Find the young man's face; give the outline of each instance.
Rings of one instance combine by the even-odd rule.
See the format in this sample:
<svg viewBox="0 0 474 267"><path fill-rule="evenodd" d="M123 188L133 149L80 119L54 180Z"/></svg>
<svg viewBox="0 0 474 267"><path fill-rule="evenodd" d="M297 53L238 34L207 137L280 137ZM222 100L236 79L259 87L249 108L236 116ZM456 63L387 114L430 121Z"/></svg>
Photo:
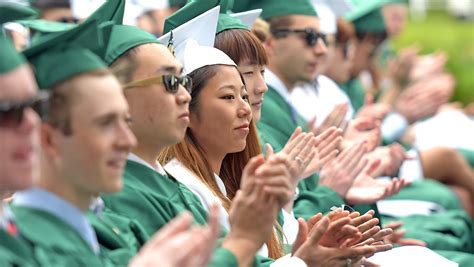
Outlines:
<svg viewBox="0 0 474 267"><path fill-rule="evenodd" d="M189 104L191 97L184 87L180 85L176 93L169 93L161 81L151 85L126 89L125 93L134 122L132 128L138 140L141 147L156 151L170 145L180 142L184 137L186 129L189 123ZM182 67L165 46L157 44L147 44L139 47L136 56L139 66L133 78L136 81L163 75L181 75Z"/></svg>
<svg viewBox="0 0 474 267"><path fill-rule="evenodd" d="M77 189L89 194L109 193L119 191L122 187L122 176L129 151L136 145L136 140L129 127L130 116L127 103L123 95L121 86L115 77L111 75L99 76L86 75L76 78L72 100L69 109L69 116L72 134L66 136L59 129L55 131L60 135L57 148L60 152L60 159L65 177Z"/></svg>
<svg viewBox="0 0 474 267"><path fill-rule="evenodd" d="M10 114L4 113L0 114L0 145L1 149L0 156L0 191L12 190L11 191L21 190L31 186L33 179L37 176L39 160L38 153L39 144L38 137L39 119L36 113L30 108L25 108L21 121L15 121ZM11 103L20 103L29 100L37 94L36 84L30 68L26 64L6 74L0 76L0 103L4 104Z"/></svg>
<svg viewBox="0 0 474 267"><path fill-rule="evenodd" d="M273 42L269 55L271 64L283 77L282 78L291 84L298 82L311 81L315 79L323 59L326 55L327 49L323 41L320 38L313 47L307 43L304 33L293 33L281 38L276 38L272 37ZM289 16L293 22L288 28L293 30L308 29L312 29L317 32L319 32L319 22L318 18L312 16L296 15Z"/></svg>

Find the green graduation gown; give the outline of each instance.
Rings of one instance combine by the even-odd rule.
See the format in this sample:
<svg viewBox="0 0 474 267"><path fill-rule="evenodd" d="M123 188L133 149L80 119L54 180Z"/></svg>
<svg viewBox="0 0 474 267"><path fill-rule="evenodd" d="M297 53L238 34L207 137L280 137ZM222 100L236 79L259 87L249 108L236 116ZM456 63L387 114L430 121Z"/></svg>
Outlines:
<svg viewBox="0 0 474 267"><path fill-rule="evenodd" d="M126 266L133 256L135 256L138 252L140 247L145 244L149 237L145 231L139 223L135 221L119 215L105 207L98 215L89 210L87 216L89 221L93 227L96 233L97 239L101 247L101 252L105 255L117 266Z"/></svg>
<svg viewBox="0 0 474 267"><path fill-rule="evenodd" d="M31 248L19 237L13 236L8 233L0 228L0 266L10 267L11 266L23 266L28 267L37 265L34 261L33 254Z"/></svg>
<svg viewBox="0 0 474 267"><path fill-rule="evenodd" d="M53 215L37 209L27 207L17 206L13 204L11 209L15 217L15 221L19 230L21 238L25 241L31 249L35 259L40 266L66 266L70 267L97 266L114 266L106 256L96 254L91 247L80 235L77 231L60 219Z"/></svg>
<svg viewBox="0 0 474 267"><path fill-rule="evenodd" d="M171 177L164 176L146 166L136 162L128 160L124 176L124 187L122 191L116 194L102 197L106 206L115 212L130 219L134 219L140 223L148 235L151 235L161 228L180 213L186 210L190 211L194 217L195 222L199 224L206 224L207 212L193 193L182 184ZM237 260L231 252L223 248L217 248L214 252L209 266L238 266ZM271 264L272 260L257 256L253 266L266 266Z"/></svg>

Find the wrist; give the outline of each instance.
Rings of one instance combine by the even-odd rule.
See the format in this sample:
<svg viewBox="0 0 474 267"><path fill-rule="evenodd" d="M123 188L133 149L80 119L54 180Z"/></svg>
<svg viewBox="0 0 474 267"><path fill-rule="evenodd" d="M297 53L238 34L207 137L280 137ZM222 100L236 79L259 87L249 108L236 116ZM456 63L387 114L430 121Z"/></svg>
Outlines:
<svg viewBox="0 0 474 267"><path fill-rule="evenodd" d="M236 234L232 229L222 243L222 247L232 252L239 262L239 266L251 266L252 263L257 252L263 244L261 244L253 238L246 237L242 235Z"/></svg>

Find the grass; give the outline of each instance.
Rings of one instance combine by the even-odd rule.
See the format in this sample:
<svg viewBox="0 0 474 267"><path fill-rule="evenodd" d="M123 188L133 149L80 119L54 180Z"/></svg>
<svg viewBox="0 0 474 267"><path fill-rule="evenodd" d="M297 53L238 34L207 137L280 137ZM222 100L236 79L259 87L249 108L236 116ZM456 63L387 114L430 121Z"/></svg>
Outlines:
<svg viewBox="0 0 474 267"><path fill-rule="evenodd" d="M446 67L448 71L456 77L457 85L453 99L461 102L465 104L474 102L474 21L464 21L458 20L444 12L440 11L430 11L425 21L410 21L405 30L394 42L394 47L398 49L416 43L422 48L421 54L430 53L441 50L446 52L449 57Z"/></svg>

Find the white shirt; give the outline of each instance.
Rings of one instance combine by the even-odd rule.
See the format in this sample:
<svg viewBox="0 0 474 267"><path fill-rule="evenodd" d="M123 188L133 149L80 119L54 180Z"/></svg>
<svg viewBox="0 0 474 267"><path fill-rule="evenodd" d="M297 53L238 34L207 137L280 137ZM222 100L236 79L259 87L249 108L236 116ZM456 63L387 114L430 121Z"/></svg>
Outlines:
<svg viewBox="0 0 474 267"><path fill-rule="evenodd" d="M291 93L291 102L301 116L308 122L316 116L316 126L320 126L336 105L348 103L349 107L348 111L345 117L348 121L354 116L354 111L351 105L348 97L334 81L323 75L319 75L315 84L309 83L300 84L293 89Z"/></svg>

